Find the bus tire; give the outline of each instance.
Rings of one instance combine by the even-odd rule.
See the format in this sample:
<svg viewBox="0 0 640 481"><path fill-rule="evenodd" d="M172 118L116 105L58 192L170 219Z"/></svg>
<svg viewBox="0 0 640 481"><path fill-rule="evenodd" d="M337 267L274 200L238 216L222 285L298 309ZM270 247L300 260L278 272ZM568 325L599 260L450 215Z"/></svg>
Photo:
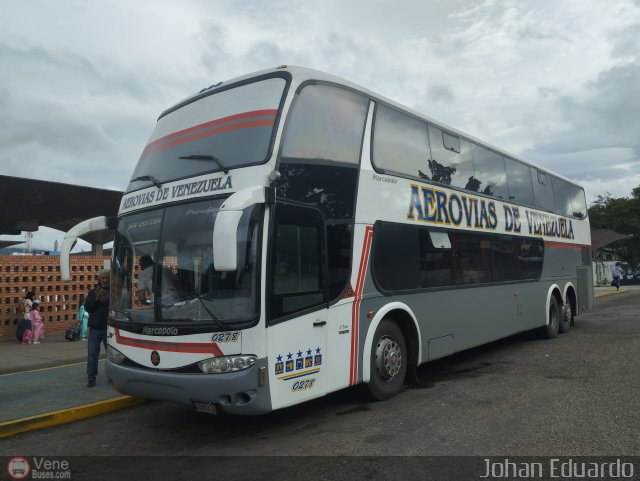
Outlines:
<svg viewBox="0 0 640 481"><path fill-rule="evenodd" d="M561 314L556 298L552 295L550 299L549 308L549 323L543 327L541 331L544 338L549 339L555 338L558 334Z"/></svg>
<svg viewBox="0 0 640 481"><path fill-rule="evenodd" d="M401 389L404 383L408 362L406 343L402 331L396 323L390 320L383 320L378 326L375 332L370 355L370 379L366 386L369 394L375 401L382 401L394 397Z"/></svg>
<svg viewBox="0 0 640 481"><path fill-rule="evenodd" d="M560 313L559 332L561 333L565 333L569 331L573 323L573 319L571 305L566 301Z"/></svg>

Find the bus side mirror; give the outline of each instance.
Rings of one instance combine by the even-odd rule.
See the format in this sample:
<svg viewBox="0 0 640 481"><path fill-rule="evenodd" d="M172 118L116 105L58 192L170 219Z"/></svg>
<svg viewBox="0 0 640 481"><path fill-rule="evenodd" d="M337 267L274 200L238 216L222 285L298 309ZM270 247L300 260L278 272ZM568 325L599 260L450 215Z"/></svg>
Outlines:
<svg viewBox="0 0 640 481"><path fill-rule="evenodd" d="M100 216L81 222L73 227L66 233L60 249L60 263L61 279L67 282L70 278L70 269L69 260L70 252L79 237L92 232L115 229L116 225L115 218L109 218L104 216Z"/></svg>
<svg viewBox="0 0 640 481"><path fill-rule="evenodd" d="M233 271L237 270L237 234L238 226L244 210L254 204L265 203L266 198L264 186L253 186L240 190L229 197L222 205L217 214L213 231L213 255L214 267L216 271Z"/></svg>

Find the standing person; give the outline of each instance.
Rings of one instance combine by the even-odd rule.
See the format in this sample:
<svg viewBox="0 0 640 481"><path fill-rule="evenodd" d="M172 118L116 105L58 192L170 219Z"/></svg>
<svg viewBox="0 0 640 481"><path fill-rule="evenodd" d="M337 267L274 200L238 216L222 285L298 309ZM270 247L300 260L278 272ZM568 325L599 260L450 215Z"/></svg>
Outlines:
<svg viewBox="0 0 640 481"><path fill-rule="evenodd" d="M44 337L44 326L42 318L39 311L40 307L40 301L36 299L32 301L32 305L30 313L30 318L32 329L32 333L31 344L39 344Z"/></svg>
<svg viewBox="0 0 640 481"><path fill-rule="evenodd" d="M107 270L101 270L98 276L98 285L88 293L85 303L85 309L89 314L88 326L90 327L88 342L88 360L87 365L88 387L94 387L96 384L96 378L98 371L98 361L100 353L100 344L104 345L105 351L107 346L107 321L109 308L110 290L110 272Z"/></svg>
<svg viewBox="0 0 640 481"><path fill-rule="evenodd" d="M18 325L16 332L16 336L19 342L27 344L30 342L31 338L32 328L30 318L30 313L32 308L33 298L36 294L32 291L27 291L25 297L19 306L19 312L21 313L22 317ZM26 332L26 338L23 342L23 337L25 337Z"/></svg>
<svg viewBox="0 0 640 481"><path fill-rule="evenodd" d="M30 314L34 297L36 293L32 291L28 291L26 294L24 300L23 298L23 303L21 311L25 314L23 314L23 319L25 320L29 320L30 318Z"/></svg>
<svg viewBox="0 0 640 481"><path fill-rule="evenodd" d="M79 310L77 316L77 320L81 322L80 326L79 339L83 341L87 341L87 327L88 323L89 315L84 306L85 299L84 295L80 295L80 303Z"/></svg>
<svg viewBox="0 0 640 481"><path fill-rule="evenodd" d="M620 268L616 262L612 268L611 272L613 280L613 284L616 288L618 291L620 287L620 280L622 273L621 269Z"/></svg>

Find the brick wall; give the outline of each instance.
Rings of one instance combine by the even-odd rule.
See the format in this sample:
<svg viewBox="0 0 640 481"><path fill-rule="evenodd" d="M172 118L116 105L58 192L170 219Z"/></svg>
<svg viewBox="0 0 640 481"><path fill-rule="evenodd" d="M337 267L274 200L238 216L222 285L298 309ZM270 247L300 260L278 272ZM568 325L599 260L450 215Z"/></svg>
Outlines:
<svg viewBox="0 0 640 481"><path fill-rule="evenodd" d="M44 320L45 335L55 332L64 332L68 326L74 324L80 303L81 296L85 296L97 283L97 274L109 260L108 256L70 256L71 274L71 281L62 282L60 275L59 256L0 256L0 339L15 339L15 331L21 316L19 308L27 291L33 290L41 301L41 314Z"/></svg>

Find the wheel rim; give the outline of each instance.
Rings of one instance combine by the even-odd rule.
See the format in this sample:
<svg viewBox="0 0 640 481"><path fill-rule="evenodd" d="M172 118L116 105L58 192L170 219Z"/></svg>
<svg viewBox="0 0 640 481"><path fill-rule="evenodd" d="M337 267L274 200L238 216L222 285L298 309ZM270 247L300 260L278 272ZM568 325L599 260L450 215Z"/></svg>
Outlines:
<svg viewBox="0 0 640 481"><path fill-rule="evenodd" d="M387 336L380 338L376 346L376 355L375 362L377 371L384 380L390 380L397 376L402 366L402 351L399 344L393 339Z"/></svg>

